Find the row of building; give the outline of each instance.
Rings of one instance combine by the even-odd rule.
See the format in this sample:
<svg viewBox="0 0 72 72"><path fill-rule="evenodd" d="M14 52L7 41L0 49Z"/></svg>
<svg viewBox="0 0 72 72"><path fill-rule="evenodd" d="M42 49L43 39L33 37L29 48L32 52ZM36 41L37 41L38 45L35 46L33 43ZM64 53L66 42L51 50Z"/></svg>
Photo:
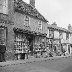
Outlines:
<svg viewBox="0 0 72 72"><path fill-rule="evenodd" d="M25 2L21 0L0 0L0 61L6 60L25 59L25 54L26 55L27 55L26 57L40 57L44 56L45 57L50 55L54 56L71 55L72 51L71 52L72 42L72 34L71 27L69 24L68 29L69 30L62 28L58 27L56 23L55 22L52 24L48 24L48 21L44 18L35 7L35 0L30 0L30 4L28 4Z"/></svg>

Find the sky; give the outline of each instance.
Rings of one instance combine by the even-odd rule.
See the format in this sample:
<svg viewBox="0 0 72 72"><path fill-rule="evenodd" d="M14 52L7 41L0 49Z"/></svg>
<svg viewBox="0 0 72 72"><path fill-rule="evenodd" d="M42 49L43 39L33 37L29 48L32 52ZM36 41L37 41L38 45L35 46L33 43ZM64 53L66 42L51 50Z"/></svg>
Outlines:
<svg viewBox="0 0 72 72"><path fill-rule="evenodd" d="M68 29L67 28L69 23L70 24L72 25L72 0L35 0L35 8L46 18L49 22L49 24L53 24L51 23L56 22L57 26L64 28ZM22 0L24 1L28 3L29 3L29 0Z"/></svg>

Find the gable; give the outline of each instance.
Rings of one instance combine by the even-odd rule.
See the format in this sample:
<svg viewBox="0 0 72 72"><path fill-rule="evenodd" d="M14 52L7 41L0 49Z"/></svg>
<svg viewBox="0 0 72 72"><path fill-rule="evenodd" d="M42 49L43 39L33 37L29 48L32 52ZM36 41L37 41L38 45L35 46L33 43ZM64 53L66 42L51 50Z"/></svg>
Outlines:
<svg viewBox="0 0 72 72"><path fill-rule="evenodd" d="M32 7L31 5L26 3L23 1L15 1L15 5L14 3L15 7L14 5L15 12L16 11L30 15L34 17L43 21L48 22L38 11L37 9Z"/></svg>

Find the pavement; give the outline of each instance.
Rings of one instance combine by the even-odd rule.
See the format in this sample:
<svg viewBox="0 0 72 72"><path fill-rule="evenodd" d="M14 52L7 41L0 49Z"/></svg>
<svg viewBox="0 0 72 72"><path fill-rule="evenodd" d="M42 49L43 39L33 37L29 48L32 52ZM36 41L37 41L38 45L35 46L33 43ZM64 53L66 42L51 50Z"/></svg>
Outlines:
<svg viewBox="0 0 72 72"><path fill-rule="evenodd" d="M40 61L41 61L54 60L54 59L67 58L72 56L56 56L54 57L42 58L34 58L23 60L15 60L3 62L0 62L0 67L6 67L4 66L14 65L23 64L35 62Z"/></svg>

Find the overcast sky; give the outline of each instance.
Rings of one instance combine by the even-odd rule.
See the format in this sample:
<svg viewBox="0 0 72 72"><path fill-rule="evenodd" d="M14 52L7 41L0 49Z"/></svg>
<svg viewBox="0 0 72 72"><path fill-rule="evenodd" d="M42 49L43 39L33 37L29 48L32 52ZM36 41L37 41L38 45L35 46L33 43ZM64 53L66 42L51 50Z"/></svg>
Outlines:
<svg viewBox="0 0 72 72"><path fill-rule="evenodd" d="M56 22L58 26L65 28L67 28L68 24L71 24L72 26L72 0L34 0L36 1L36 5L35 5L39 12L48 20L50 24L54 22ZM29 0L23 0L28 3L29 3Z"/></svg>

